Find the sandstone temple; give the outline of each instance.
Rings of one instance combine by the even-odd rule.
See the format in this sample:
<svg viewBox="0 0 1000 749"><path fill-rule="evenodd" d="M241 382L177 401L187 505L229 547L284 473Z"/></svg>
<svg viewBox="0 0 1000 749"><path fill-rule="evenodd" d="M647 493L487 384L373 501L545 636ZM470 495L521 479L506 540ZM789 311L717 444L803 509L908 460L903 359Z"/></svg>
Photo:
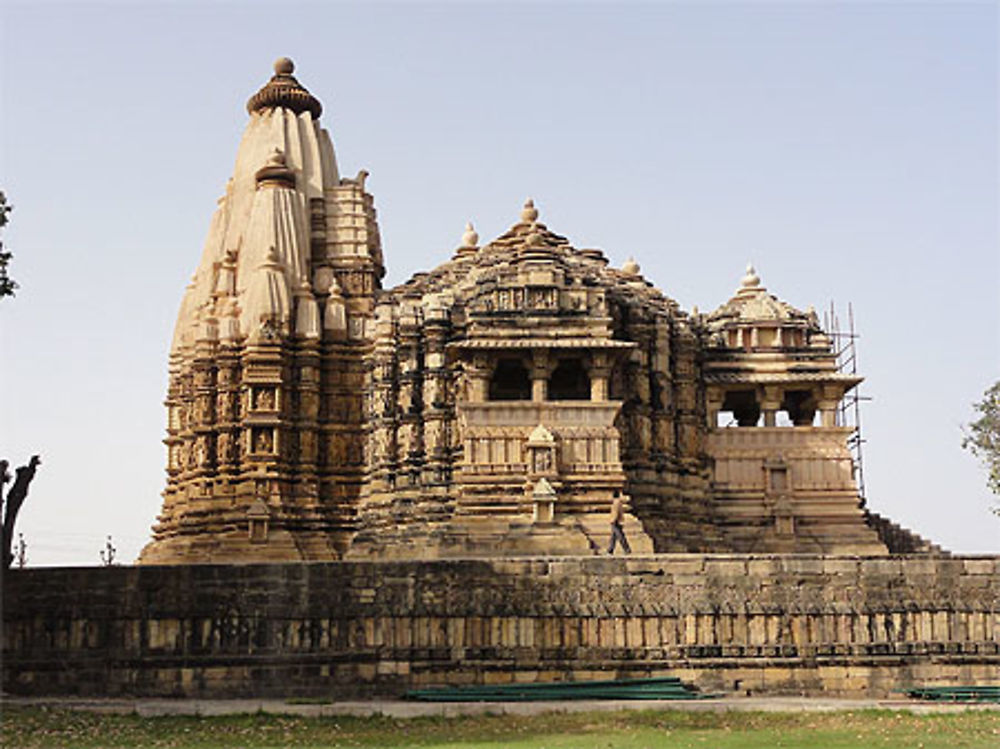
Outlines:
<svg viewBox="0 0 1000 749"><path fill-rule="evenodd" d="M644 277L634 260L613 268L600 250L579 248L545 225L530 199L503 235L482 243L471 225L441 265L393 289L382 288L385 260L366 172L341 176L329 134L320 124L322 105L294 78L292 61L280 59L273 77L248 101L249 121L237 153L235 169L213 218L201 261L183 297L170 354L167 485L152 540L140 555L142 564L597 554L608 544L608 511L616 496L627 501L624 527L634 552L806 553L880 555L892 550L885 523L862 507L839 405L862 378L839 371L833 341L812 310L800 311L769 292L751 266L733 295L711 312L685 311Z"/></svg>

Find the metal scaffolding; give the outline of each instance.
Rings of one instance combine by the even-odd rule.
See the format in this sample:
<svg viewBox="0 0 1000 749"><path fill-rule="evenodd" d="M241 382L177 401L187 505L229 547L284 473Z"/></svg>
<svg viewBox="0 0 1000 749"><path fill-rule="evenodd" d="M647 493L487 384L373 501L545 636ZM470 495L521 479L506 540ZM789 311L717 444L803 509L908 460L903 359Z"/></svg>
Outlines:
<svg viewBox="0 0 1000 749"><path fill-rule="evenodd" d="M859 384L846 392L839 405L836 417L837 425L852 427L853 430L848 440L848 445L852 458L854 474L857 483L860 499L860 506L864 508L867 501L865 482L863 456L863 446L866 441L863 437L861 411L861 404L872 399L861 393L861 385ZM828 312L824 313L824 329L831 338L835 351L838 371L843 374L858 375L858 352L857 341L860 336L856 331L852 303L847 304L847 329L842 328L840 318L832 301Z"/></svg>

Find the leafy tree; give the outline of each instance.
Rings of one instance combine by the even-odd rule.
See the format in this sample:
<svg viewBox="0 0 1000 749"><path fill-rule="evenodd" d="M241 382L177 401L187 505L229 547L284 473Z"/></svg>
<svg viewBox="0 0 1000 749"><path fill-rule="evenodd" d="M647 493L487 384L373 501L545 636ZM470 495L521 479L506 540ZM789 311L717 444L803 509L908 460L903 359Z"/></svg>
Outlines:
<svg viewBox="0 0 1000 749"><path fill-rule="evenodd" d="M0 242L0 298L8 296L14 296L15 289L19 286L8 275L8 264L12 257L12 253L4 251L2 242ZM12 206L8 205L4 192L0 190L0 228L4 227L8 222L8 215L13 208Z"/></svg>
<svg viewBox="0 0 1000 749"><path fill-rule="evenodd" d="M979 417L964 429L965 436L962 441L962 447L968 450L981 461L988 471L987 484L993 493L1000 495L1000 380L986 390L982 401L974 404L974 408ZM993 512L1000 515L1000 508L994 508Z"/></svg>

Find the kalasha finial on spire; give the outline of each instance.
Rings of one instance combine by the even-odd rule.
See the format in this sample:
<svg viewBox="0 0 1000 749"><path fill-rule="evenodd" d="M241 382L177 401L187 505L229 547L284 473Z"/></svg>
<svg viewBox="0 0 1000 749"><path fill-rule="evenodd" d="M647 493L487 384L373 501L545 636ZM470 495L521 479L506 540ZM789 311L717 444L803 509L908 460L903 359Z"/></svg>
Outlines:
<svg viewBox="0 0 1000 749"><path fill-rule="evenodd" d="M537 219L539 215L532 198L528 198L524 204L520 217L522 223L534 223Z"/></svg>
<svg viewBox="0 0 1000 749"><path fill-rule="evenodd" d="M741 287L746 288L754 288L759 286L760 282L760 278L751 262L747 266L746 274L741 281Z"/></svg>
<svg viewBox="0 0 1000 749"><path fill-rule="evenodd" d="M478 244L479 236L475 230L472 223L468 222L461 239L461 244L457 249L454 256L455 259L474 256L479 250Z"/></svg>
<svg viewBox="0 0 1000 749"><path fill-rule="evenodd" d="M476 232L472 223L468 222L466 225L465 230L462 236L462 247L470 248L478 246L479 236L477 232Z"/></svg>
<svg viewBox="0 0 1000 749"><path fill-rule="evenodd" d="M322 112L322 105L292 75L295 68L293 61L286 57L282 57L274 62L274 75L247 103L248 112L253 113L264 109L281 107L289 109L297 114L307 111L311 113L314 119L318 119Z"/></svg>

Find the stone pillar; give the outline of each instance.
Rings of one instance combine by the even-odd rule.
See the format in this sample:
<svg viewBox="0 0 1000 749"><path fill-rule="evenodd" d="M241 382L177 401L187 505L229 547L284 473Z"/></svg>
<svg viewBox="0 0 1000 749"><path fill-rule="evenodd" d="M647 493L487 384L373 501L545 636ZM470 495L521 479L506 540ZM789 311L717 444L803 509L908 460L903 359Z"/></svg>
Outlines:
<svg viewBox="0 0 1000 749"><path fill-rule="evenodd" d="M606 354L594 354L589 373L591 386L591 400L595 402L605 402L608 398L608 385L610 374L610 366L608 362L608 358Z"/></svg>
<svg viewBox="0 0 1000 749"><path fill-rule="evenodd" d="M537 350L533 352L532 366L530 373L532 381L532 401L537 403L546 401L548 396L547 388L548 380L552 370L552 364L550 361L548 350Z"/></svg>
<svg viewBox="0 0 1000 749"><path fill-rule="evenodd" d="M427 460L424 469L424 483L440 482L444 480L445 465L449 460L449 452L446 440L448 413L447 379L448 375L445 348L449 323L447 309L434 307L427 311L424 324L425 368L423 401L424 413L424 447Z"/></svg>
<svg viewBox="0 0 1000 749"><path fill-rule="evenodd" d="M716 428L718 424L718 415L721 410L724 399L724 393L716 388L712 388L706 392L706 426L710 429Z"/></svg>
<svg viewBox="0 0 1000 749"><path fill-rule="evenodd" d="M763 395L761 399L761 407L764 417L764 427L776 427L776 413L780 409L782 398L782 394L780 388L773 386L767 386L763 388Z"/></svg>
<svg viewBox="0 0 1000 749"><path fill-rule="evenodd" d="M832 427L836 426L836 417L837 407L843 394L839 387L835 385L823 385L821 396L817 402L818 409L821 413L821 425L825 427Z"/></svg>
<svg viewBox="0 0 1000 749"><path fill-rule="evenodd" d="M836 426L836 412L838 401L834 400L825 400L818 401L818 407L821 417L821 426L826 427L832 427Z"/></svg>
<svg viewBox="0 0 1000 749"><path fill-rule="evenodd" d="M474 403L482 403L487 401L489 396L489 381L491 372L489 357L478 353L473 358L468 370L469 385L468 390L468 401Z"/></svg>

